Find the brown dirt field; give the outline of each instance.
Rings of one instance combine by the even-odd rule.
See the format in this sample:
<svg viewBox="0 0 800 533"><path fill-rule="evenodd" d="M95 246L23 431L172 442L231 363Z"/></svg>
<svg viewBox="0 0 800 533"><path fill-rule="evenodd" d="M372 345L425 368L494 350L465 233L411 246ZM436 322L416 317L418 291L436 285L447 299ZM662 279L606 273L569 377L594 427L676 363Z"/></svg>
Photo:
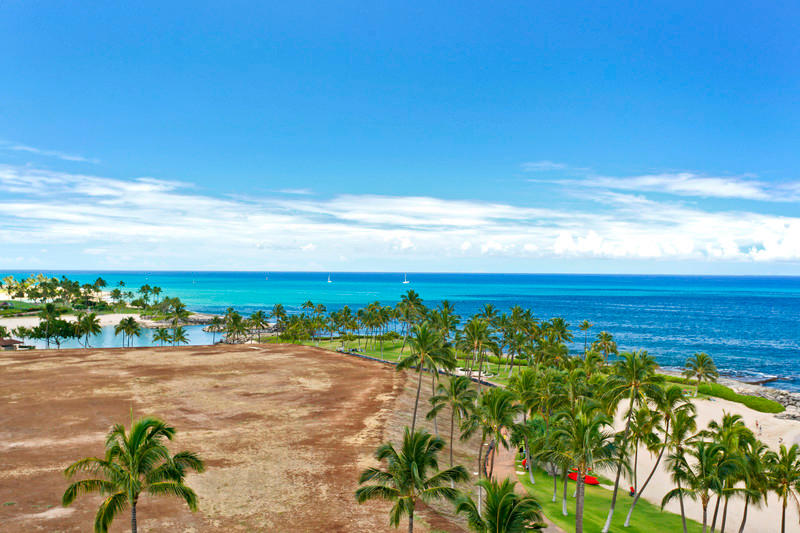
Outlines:
<svg viewBox="0 0 800 533"><path fill-rule="evenodd" d="M371 502L358 506L353 495L361 469L374 463L371 452L386 439L398 443L404 425L410 424L415 382L391 367L318 349L289 345L227 346L200 347L42 351L0 354L0 529L5 532L58 531L90 531L100 496L82 496L69 509L60 507L61 496L68 483L61 472L68 464L82 457L102 454L104 437L114 422L129 424L131 407L135 416L154 415L163 418L179 430L170 450L192 449L207 461L207 473L189 476L187 483L198 492L200 510L193 514L178 499L143 497L137 508L140 531L323 531L327 532L396 531L388 526L388 502ZM420 531L464 531L461 521L452 519L451 505L421 508L414 526ZM473 471L474 441L456 446L456 459ZM127 511L116 520L112 531L130 530ZM449 426L445 414L438 423L444 439Z"/></svg>

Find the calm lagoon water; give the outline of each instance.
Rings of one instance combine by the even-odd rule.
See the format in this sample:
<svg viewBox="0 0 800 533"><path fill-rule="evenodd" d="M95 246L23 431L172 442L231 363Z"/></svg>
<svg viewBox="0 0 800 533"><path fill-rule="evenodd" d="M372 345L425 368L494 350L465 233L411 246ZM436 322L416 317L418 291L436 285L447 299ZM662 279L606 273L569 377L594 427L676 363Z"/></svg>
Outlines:
<svg viewBox="0 0 800 533"><path fill-rule="evenodd" d="M585 318L594 323L593 334L605 329L614 335L621 349L647 349L664 366L680 366L691 353L704 350L713 356L721 370L731 376L748 378L778 375L787 379L773 385L800 391L800 277L760 277L490 274L409 273L407 285L402 283L404 273L332 273L330 284L326 272L74 272L48 271L48 275L63 275L87 283L101 276L112 286L122 279L130 289L146 284L160 286L167 295L180 297L192 311L221 312L231 306L246 314L281 302L292 313L306 300L324 304L331 310L346 305L356 308L374 301L392 305L409 288L419 293L427 305L435 305L445 298L454 304L459 314L467 316L478 311L487 302L504 311L516 304L531 308L539 319L563 316L577 330L577 324ZM94 341L92 345L117 346L121 339L113 337L113 328ZM210 343L210 335L192 327L190 334L192 344ZM573 349L582 349L583 339L578 330ZM149 338L141 337L138 344L149 345ZM6 272L19 277L31 272Z"/></svg>

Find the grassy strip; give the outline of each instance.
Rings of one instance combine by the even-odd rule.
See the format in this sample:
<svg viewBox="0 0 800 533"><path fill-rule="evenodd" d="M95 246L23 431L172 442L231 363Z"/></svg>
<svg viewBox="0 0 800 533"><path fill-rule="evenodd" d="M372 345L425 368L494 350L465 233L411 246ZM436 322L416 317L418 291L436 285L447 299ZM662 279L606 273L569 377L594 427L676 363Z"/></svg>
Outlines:
<svg viewBox="0 0 800 533"><path fill-rule="evenodd" d="M699 386L698 393L740 403L756 411L766 413L780 413L785 411L785 407L776 401L758 396L740 394L728 387L717 383L709 384L705 383ZM693 388L696 388L696 381L676 376L664 375L666 381L676 383L687 385Z"/></svg>
<svg viewBox="0 0 800 533"><path fill-rule="evenodd" d="M611 531L624 531L632 533L675 532L682 531L681 515L666 511L662 511L660 507L649 502L644 499L640 499L632 515L630 527L626 528L623 525L632 501L624 487L620 487L617 506L612 522ZM536 485L531 485L527 474L517 474L518 481L539 501L545 516L565 531L573 531L575 526L575 500L572 496L575 490L575 482L568 481L567 495L568 501L568 516L562 515L562 504L563 486L559 480L557 501L552 503L553 479L542 470L534 470ZM584 512L584 531L601 531L607 517L612 495L611 491L599 486L586 486ZM702 532L701 523L687 519L688 532ZM517 460L517 471L523 471L521 461Z"/></svg>

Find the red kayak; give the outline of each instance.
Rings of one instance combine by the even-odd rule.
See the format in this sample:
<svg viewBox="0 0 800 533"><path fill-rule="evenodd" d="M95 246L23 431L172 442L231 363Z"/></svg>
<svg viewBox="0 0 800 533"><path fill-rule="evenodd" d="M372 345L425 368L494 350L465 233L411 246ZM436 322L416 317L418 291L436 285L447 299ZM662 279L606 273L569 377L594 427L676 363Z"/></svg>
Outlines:
<svg viewBox="0 0 800 533"><path fill-rule="evenodd" d="M596 477L588 475L584 475L584 482L588 485L599 485L599 481ZM577 480L577 472L571 472L567 475L569 479L575 481Z"/></svg>

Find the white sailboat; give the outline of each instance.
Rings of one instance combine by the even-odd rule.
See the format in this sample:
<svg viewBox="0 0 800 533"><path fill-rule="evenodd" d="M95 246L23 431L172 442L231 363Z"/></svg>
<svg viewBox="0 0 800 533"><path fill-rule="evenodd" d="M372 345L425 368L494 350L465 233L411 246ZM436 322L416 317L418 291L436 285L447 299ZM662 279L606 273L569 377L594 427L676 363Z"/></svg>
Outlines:
<svg viewBox="0 0 800 533"><path fill-rule="evenodd" d="M411 283L407 280L407 273L404 274L404 279L402 283L405 284Z"/></svg>
<svg viewBox="0 0 800 533"><path fill-rule="evenodd" d="M329 272L327 283L332 283L331 277Z"/></svg>

